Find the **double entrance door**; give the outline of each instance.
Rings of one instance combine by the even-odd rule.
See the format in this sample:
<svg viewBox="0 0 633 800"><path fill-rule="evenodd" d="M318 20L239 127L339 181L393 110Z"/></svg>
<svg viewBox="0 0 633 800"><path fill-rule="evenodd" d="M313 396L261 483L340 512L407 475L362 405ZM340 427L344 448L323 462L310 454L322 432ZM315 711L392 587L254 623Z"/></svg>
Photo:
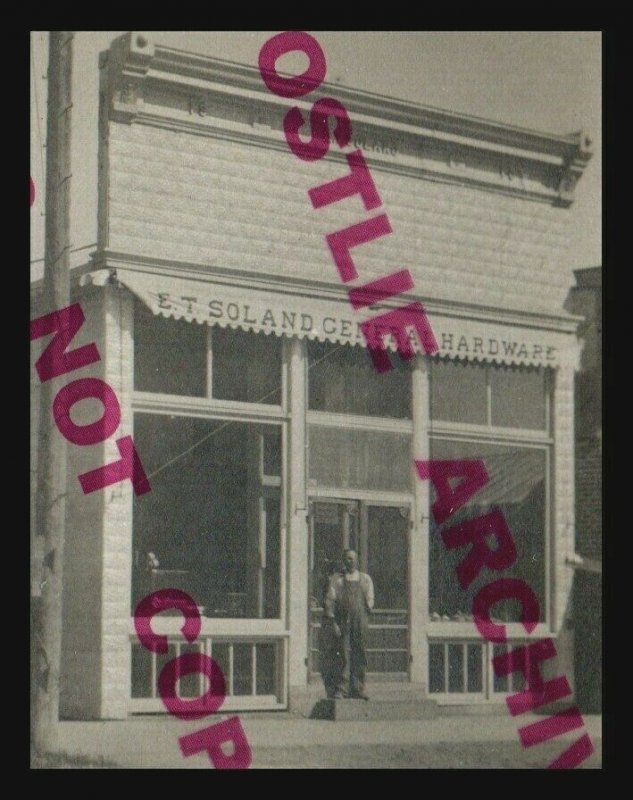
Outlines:
<svg viewBox="0 0 633 800"><path fill-rule="evenodd" d="M319 636L323 614L323 602L330 574L342 570L342 551L347 548L355 549L359 557L359 569L372 577L375 594L375 607L369 621L368 672L376 678L401 680L407 678L409 661L409 551L410 507L370 501L329 499L311 500L309 508L309 672L312 680L319 674Z"/></svg>

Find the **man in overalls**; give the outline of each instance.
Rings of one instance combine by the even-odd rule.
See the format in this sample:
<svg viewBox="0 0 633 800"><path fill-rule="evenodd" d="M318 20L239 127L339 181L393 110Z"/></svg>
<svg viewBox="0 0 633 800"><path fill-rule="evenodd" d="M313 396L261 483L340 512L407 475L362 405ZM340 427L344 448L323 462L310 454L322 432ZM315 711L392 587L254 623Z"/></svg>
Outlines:
<svg viewBox="0 0 633 800"><path fill-rule="evenodd" d="M374 591L372 579L369 575L358 570L358 557L356 551L348 549L343 552L344 574L336 573L330 580L325 599L325 617L331 619L334 636L341 641L343 658L336 662L336 674L334 678L334 698L342 698L345 668L349 668L349 690L346 696L354 698L369 699L365 690L365 675L367 664L366 650L368 634L368 616L374 607Z"/></svg>

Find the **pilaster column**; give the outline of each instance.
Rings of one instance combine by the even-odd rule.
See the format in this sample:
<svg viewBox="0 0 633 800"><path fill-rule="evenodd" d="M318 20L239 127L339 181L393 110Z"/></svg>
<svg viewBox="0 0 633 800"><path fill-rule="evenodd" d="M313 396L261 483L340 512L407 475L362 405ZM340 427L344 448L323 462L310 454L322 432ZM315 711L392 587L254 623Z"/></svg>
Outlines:
<svg viewBox="0 0 633 800"><path fill-rule="evenodd" d="M429 362L426 357L417 356L412 374L412 411L413 417L412 458L411 463L414 498L410 544L409 584L410 590L410 638L411 670L410 675L412 683L427 684L428 666L428 646L427 642L428 616L429 566L428 562L429 512L429 481L420 480L413 464L413 460L428 460L430 456L429 425L430 421Z"/></svg>
<svg viewBox="0 0 633 800"><path fill-rule="evenodd" d="M288 551L288 626L290 634L289 649L289 686L307 686L308 626L308 538L306 484L306 378L305 343L297 338L292 338L287 342L286 353L288 372L288 406L290 414L288 460L288 535L287 539Z"/></svg>

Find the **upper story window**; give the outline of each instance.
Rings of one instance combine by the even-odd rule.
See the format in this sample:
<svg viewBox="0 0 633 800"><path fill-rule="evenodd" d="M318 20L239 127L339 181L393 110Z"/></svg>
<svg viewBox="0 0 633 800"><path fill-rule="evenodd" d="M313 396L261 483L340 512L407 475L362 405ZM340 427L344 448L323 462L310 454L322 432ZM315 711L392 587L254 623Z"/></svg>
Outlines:
<svg viewBox="0 0 633 800"><path fill-rule="evenodd" d="M281 405L281 339L273 335L257 334L240 330L225 329L153 315L140 301L135 300L134 349L134 388L139 391L272 405Z"/></svg>
<svg viewBox="0 0 633 800"><path fill-rule="evenodd" d="M497 427L545 431L548 425L549 388L547 371L542 368L483 364L455 361L432 360L430 377L431 391L431 420Z"/></svg>
<svg viewBox="0 0 633 800"><path fill-rule="evenodd" d="M358 346L339 345L308 341L308 406L310 410L347 414L405 419L411 419L411 363L393 357L394 369L386 373L377 372L365 348Z"/></svg>

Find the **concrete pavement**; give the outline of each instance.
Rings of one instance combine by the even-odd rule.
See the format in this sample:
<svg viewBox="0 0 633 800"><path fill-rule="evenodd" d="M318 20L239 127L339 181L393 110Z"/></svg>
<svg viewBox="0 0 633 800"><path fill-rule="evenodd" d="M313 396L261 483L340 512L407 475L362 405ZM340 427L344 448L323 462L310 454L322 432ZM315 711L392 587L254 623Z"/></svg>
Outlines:
<svg viewBox="0 0 633 800"><path fill-rule="evenodd" d="M542 720L543 716L529 715L513 718L507 713L482 716L447 716L429 720L369 721L347 721L311 720L285 713L251 713L239 715L253 753L253 767L271 767L434 766L428 762L441 756L442 766L452 766L450 754L454 754L455 768L474 760L473 766L522 766L527 756L531 759L527 766L546 766L580 736L582 731L574 731L524 752L517 734L518 727ZM185 721L166 716L134 717L124 721L60 722L60 749L68 754L101 757L122 767L135 768L209 768L208 758L201 754L184 759L177 739L230 715L215 715L205 720ZM601 716L585 716L585 728L598 752L593 754L585 766L596 768L601 764ZM492 763L486 764L487 754L491 755Z"/></svg>

